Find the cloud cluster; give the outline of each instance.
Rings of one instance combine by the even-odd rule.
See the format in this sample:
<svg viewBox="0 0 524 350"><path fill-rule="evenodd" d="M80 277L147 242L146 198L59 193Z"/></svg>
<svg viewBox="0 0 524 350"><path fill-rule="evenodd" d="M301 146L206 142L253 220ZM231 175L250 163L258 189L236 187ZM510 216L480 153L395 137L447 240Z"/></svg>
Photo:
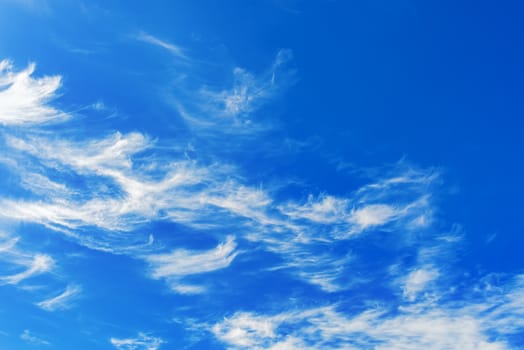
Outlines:
<svg viewBox="0 0 524 350"><path fill-rule="evenodd" d="M243 227L243 238L263 245L267 250L282 256L286 262L274 268L289 270L293 276L319 286L327 292L345 288L338 281L348 268L349 252L340 250L338 254L318 254L318 243L343 244L354 236L370 230L384 230L421 228L431 215L430 186L436 175L431 169L427 171L408 169L364 186L344 197L325 194L309 195L305 203L298 199L279 202L267 190L243 182L234 168L217 162L209 163L186 159L183 154L164 153L149 136L139 132L123 133L117 132L98 138L82 139L31 133L5 134L5 143L14 155L10 161L21 180L21 186L33 193L32 198L0 198L4 219L35 222L64 233L84 246L111 252L131 254L151 264L151 277L175 280L159 274L168 268L180 275L183 267L167 262L185 253L185 260L199 266L195 273L205 271L206 264L197 264L197 260L207 259L210 254L184 251L176 251L170 254L157 254L151 245L150 233L141 233L139 229L151 221L165 220L196 227ZM238 78L233 89L214 93L207 90L207 99L224 108L221 113L237 118L252 111L260 102L276 92L275 74L290 58L289 52L281 51L264 77L256 78L241 70L236 70ZM232 240L228 239L222 250L227 252L222 261L211 260L211 264L228 266L234 257ZM51 89L44 99L37 100L38 110L53 111L53 115L63 115L48 104L57 92ZM173 290L185 293L203 291L200 286L179 285ZM133 239L119 232L134 231ZM192 266L185 265L184 269L191 272ZM22 107L17 113L26 115ZM38 266L27 272L38 271Z"/></svg>
<svg viewBox="0 0 524 350"><path fill-rule="evenodd" d="M293 276L330 292L346 288L339 279L347 273L350 253L342 248L331 254L319 254L319 243L344 246L354 237L371 230L386 230L394 231L420 229L431 219L431 185L438 175L434 170L401 169L396 173L364 186L342 197L325 194L309 195L305 202L300 199L277 201L268 190L245 182L237 173L235 168L216 161L211 163L188 159L183 155L164 151L148 136L140 132L123 133L117 132L99 138L83 139L29 133L5 136L5 144L14 153L10 163L20 177L22 187L32 192L33 196L25 198L0 198L0 203L4 209L0 215L9 220L35 222L68 235L72 239L90 248L116 253L130 254L153 265L151 278L165 278L176 292L195 293L205 290L200 286L171 283L176 279L159 276L159 271L168 267L178 269L177 265L167 263L170 254L155 253L150 234L141 230L148 222L165 220L197 228L242 228L242 238L260 244L267 250L282 256L285 263L272 268L290 271ZM209 257L196 252L178 251L173 255L186 254L186 260L198 266L197 260ZM271 69L277 69L290 58L281 51ZM236 254L226 255L224 267L228 266ZM270 91L272 82L262 84L261 91ZM204 264L199 264L197 271L205 272ZM133 232L133 236L123 235L125 231ZM42 100L42 108L51 108ZM237 106L247 113L250 108ZM232 239L224 246L232 247ZM160 268L161 257L166 263Z"/></svg>
<svg viewBox="0 0 524 350"><path fill-rule="evenodd" d="M19 191L25 191L23 197L4 192L0 198L2 221L37 223L62 234L80 245L115 254L125 254L143 262L150 278L162 280L177 294L213 293L205 279L213 272L231 268L240 253L253 257L256 253L242 248L255 246L273 256L261 268L264 272L283 273L289 278L329 297L348 290L359 291L357 285L374 285L392 306L384 307L381 299L366 298L359 309L340 304L281 311L277 313L238 312L210 327L216 338L231 349L420 349L444 349L458 347L462 349L511 349L506 337L524 328L524 277L518 276L505 284L504 292L461 299L454 295L450 265L444 262L459 239L457 232L443 233L433 228L435 187L439 179L439 171L403 165L370 179L368 184L336 194L307 192L303 197L281 197L277 191L249 181L232 164L195 153L191 158L182 152L157 146L162 142L138 131L123 133L118 131L92 136L42 132L41 125L67 120L70 115L49 104L57 95L61 77L33 78L34 65L16 73L9 61L0 61L0 119L2 138L8 154L0 160L18 181ZM255 111L281 91L292 75L285 66L291 58L290 51L282 50L266 71L258 75L237 67L233 71L233 85L226 88L202 87L188 105L177 104L178 111L192 130L216 135L209 142L218 144L234 135L252 135L263 127L250 119ZM15 268L13 273L0 277L0 283L18 285L33 277L53 270L56 261L48 254L16 252L17 239L8 237L0 242L0 251ZM209 249L165 248L149 231L150 223L166 222L213 234L219 244ZM35 304L43 310L54 311L70 308L83 290L79 285L70 282L66 288ZM140 332L136 338L111 338L110 343L118 349L158 349L165 341ZM147 34L141 34L138 39L162 47L180 58L187 59L179 47ZM366 261L369 250L380 261ZM28 331L22 335L29 343L33 337Z"/></svg>
<svg viewBox="0 0 524 350"><path fill-rule="evenodd" d="M524 295L522 276L518 276L508 284L509 291L505 294L495 294L473 302L465 302L461 300L435 305L425 300L408 308L373 307L356 313L333 305L329 306L290 311L269 315L250 312L238 312L211 327L212 333L230 349L422 349L477 349L504 350L513 348L507 341L507 336L517 333L522 325L523 313L522 302Z"/></svg>

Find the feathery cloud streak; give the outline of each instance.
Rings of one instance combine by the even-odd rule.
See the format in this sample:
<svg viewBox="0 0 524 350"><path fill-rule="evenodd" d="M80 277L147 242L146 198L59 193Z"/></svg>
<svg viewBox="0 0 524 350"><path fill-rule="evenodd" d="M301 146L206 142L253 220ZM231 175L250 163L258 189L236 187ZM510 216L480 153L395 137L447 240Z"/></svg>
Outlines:
<svg viewBox="0 0 524 350"><path fill-rule="evenodd" d="M234 135L238 137L242 135L251 135L270 129L270 124L253 118L254 113L262 106L279 95L296 81L296 71L289 67L292 60L292 52L286 48L278 51L274 60L271 65L258 75L240 67L236 67L232 70L233 80L231 87L224 89L217 89L205 85L198 90L183 88L176 90L183 96L190 96L192 97L182 100L176 96L174 104L179 114L197 134L205 135L207 139L212 138L226 141L223 135Z"/></svg>
<svg viewBox="0 0 524 350"><path fill-rule="evenodd" d="M188 58L184 53L183 49L178 46L168 42L160 39L154 36L144 32L141 32L136 38L137 40L145 42L154 45L158 46L168 51L175 56L182 59L187 60Z"/></svg>
<svg viewBox="0 0 524 350"><path fill-rule="evenodd" d="M211 250L202 252L198 251L192 251L179 249L167 254L153 254L145 257L151 268L151 276L156 279L166 279L173 290L183 294L197 294L205 291L204 287L184 284L181 280L184 276L206 273L226 268L233 262L238 253L235 249L236 245L233 236L228 236L226 242L220 244L215 248Z"/></svg>
<svg viewBox="0 0 524 350"><path fill-rule="evenodd" d="M43 339L33 334L30 330L26 329L27 330L24 330L20 336L20 340L21 339L28 343L32 345L43 345L48 346L52 344L48 341Z"/></svg>
<svg viewBox="0 0 524 350"><path fill-rule="evenodd" d="M53 311L67 309L71 307L71 303L74 302L75 298L81 293L82 289L79 285L69 285L62 293L54 297L39 302L35 305L47 311Z"/></svg>
<svg viewBox="0 0 524 350"><path fill-rule="evenodd" d="M54 265L54 260L50 256L42 254L36 254L32 259L29 265L25 270L19 273L12 275L0 277L0 282L8 284L17 284L27 279L37 275L51 271Z"/></svg>
<svg viewBox="0 0 524 350"><path fill-rule="evenodd" d="M111 338L110 342L116 349L121 350L158 350L161 345L166 342L161 339L141 332L134 338L122 338L124 339L116 338Z"/></svg>
<svg viewBox="0 0 524 350"><path fill-rule="evenodd" d="M48 76L37 78L32 78L35 68L35 64L31 63L26 69L18 72L13 71L13 66L11 62L3 59L0 63L0 124L7 125L21 125L42 124L52 122L62 121L68 118L68 114L51 107L47 103L56 97L56 94L61 84L61 78L58 76Z"/></svg>
<svg viewBox="0 0 524 350"><path fill-rule="evenodd" d="M267 315L248 312L238 312L211 327L212 333L230 349L360 349L364 348L383 349L418 349L422 348L438 350L456 348L473 350L478 349L503 350L514 348L507 342L507 337L517 332L522 325L523 310L522 303L524 292L521 275L517 277L506 286L510 289L508 294L495 294L476 301L433 304L427 301L396 310L378 306L348 316L347 311L342 312L338 306L331 306L284 312L272 315Z"/></svg>

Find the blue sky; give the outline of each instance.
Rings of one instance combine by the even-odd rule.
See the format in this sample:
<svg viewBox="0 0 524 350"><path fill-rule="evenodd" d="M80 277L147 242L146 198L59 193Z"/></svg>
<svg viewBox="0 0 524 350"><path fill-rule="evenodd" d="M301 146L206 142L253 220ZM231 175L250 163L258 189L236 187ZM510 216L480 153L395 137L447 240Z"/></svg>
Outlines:
<svg viewBox="0 0 524 350"><path fill-rule="evenodd" d="M3 0L0 4L0 343L1 349L91 349L144 350L193 349L477 349L500 350L523 348L524 340L523 179L522 149L523 7L519 2L457 2L285 0L223 1L127 1Z"/></svg>

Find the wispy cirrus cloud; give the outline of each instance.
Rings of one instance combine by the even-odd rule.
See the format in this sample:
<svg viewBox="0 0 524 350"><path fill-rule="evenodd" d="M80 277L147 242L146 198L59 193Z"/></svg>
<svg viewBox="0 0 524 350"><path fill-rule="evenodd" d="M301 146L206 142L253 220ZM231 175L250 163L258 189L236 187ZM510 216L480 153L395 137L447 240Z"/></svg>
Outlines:
<svg viewBox="0 0 524 350"><path fill-rule="evenodd" d="M266 268L273 271L286 271L289 277L317 286L323 293L335 293L355 287L355 279L348 278L354 265L362 262L355 241L384 234L397 235L395 250L414 244L406 237L412 232L422 235L433 220L433 187L439 175L434 169L400 168L344 195L310 194L304 199L299 198L280 200L270 191L245 181L232 166L188 160L183 154L167 153L156 146L157 141L139 132L123 134L116 132L107 136L84 139L29 134L5 135L6 146L16 155L9 164L20 174L20 186L33 194L24 198L0 198L4 219L35 222L70 235L80 244L114 253L127 254L148 263L150 278L163 280L178 294L196 294L208 292L207 284L196 277L230 267L241 250L238 246L245 239L280 257L280 262ZM508 321L517 317L521 306L520 287L514 287L511 292L463 307L449 302L437 302L443 297L434 282L443 272L434 268L440 247L448 243L436 243L432 253L387 275L387 265L381 271L392 280L384 284L395 296L395 287L399 292L398 311L382 307L354 313L350 316L334 305L268 315L251 312L238 313L214 326L212 330L218 339L234 349L248 347L254 349L349 347L415 348L432 344L436 350L448 346L442 335L449 332L465 349L478 347L506 349L507 343L489 337L494 320L506 326L501 338L515 330L516 324ZM241 227L245 232L236 240L231 236L212 250L175 249L170 252L158 251L150 234L140 234L140 228L150 220L172 222L193 227ZM273 75L259 78L238 70L239 78L232 89L203 92L210 103L206 108L231 122L247 117L277 90ZM48 255L35 255L24 263L25 271L2 277L4 283L17 284L33 276L50 271L55 263ZM117 349L157 349L163 342L157 338L141 333L136 338L110 339ZM47 311L67 308L81 290L77 285L70 285L61 293L36 304ZM143 238L143 245L134 248L122 231L130 231ZM36 99L37 110L62 113L48 105L49 99ZM269 72L279 69L286 59L279 56ZM2 249L11 249L17 241L6 241ZM373 277L362 276L363 283L374 283ZM502 306L503 302L513 304L514 312ZM430 319L437 322L437 329L430 329ZM12 107L23 115L25 106ZM92 234L87 233L93 227L99 229ZM415 243L412 251L422 251ZM466 324L465 329L459 330L458 324ZM398 263L392 258L388 264Z"/></svg>
<svg viewBox="0 0 524 350"><path fill-rule="evenodd" d="M336 196L325 194L315 196L310 194L305 201L296 200L288 201L275 205L279 212L284 215L284 219L292 229L285 230L289 236L269 242L269 247L285 257L286 262L281 267L305 281L318 286L326 292L334 292L344 290L354 285L356 281L369 281L369 276L349 278L355 265L362 264L359 254L354 248L357 240L370 240L369 246L378 245L374 237L368 238L368 234L382 237L388 231L396 238L390 237L396 242L390 249L402 249L411 244L410 239L413 232L421 233L431 229L428 225L432 219L433 205L431 200L434 184L439 178L433 169L400 169L361 187L344 196ZM270 240L267 234L263 239Z"/></svg>
<svg viewBox="0 0 524 350"><path fill-rule="evenodd" d="M339 198L328 195L321 195L317 198L310 194L305 203L289 202L279 206L280 211L292 219L305 219L322 224L328 224L339 223L347 219L349 202L347 198Z"/></svg>
<svg viewBox="0 0 524 350"><path fill-rule="evenodd" d="M167 220L190 226L225 227L232 223L246 227L244 238L259 243L268 250L282 256L286 262L274 268L289 271L290 275L318 286L329 292L343 290L345 282L340 280L348 271L350 260L346 251L337 248L330 254L318 254L319 241L333 245L344 245L357 234L378 228L389 231L395 228L410 229L418 217L431 215L431 203L428 199L430 183L434 177L420 170L418 175L401 173L373 184L367 185L343 197L324 195L317 197L310 195L305 203L296 200L279 203L263 188L246 185L236 178L234 168L214 164L203 166L193 161L171 158L156 154L154 143L146 136L139 133L123 134L117 133L108 137L84 141L57 139L7 137L7 143L12 149L37 159L42 167L88 180L90 188L71 188L51 180L43 173L35 176L40 180L26 187L42 198L34 200L2 199L3 215L7 218L40 223L56 230L66 230L76 241L89 247L112 252L128 253L142 259L144 255L138 250L131 249L129 238L119 235L119 231L137 231L147 220ZM204 287L181 283L177 278L172 290L187 294L204 292ZM136 244L150 250L155 247L144 245L151 240L149 233L145 235L134 235ZM85 229L96 226L105 232L91 235ZM315 233L319 230L325 233L321 238ZM42 189L48 185L48 192Z"/></svg>
<svg viewBox="0 0 524 350"><path fill-rule="evenodd" d="M215 216L224 211L258 221L268 220L268 216L264 214L264 208L270 201L263 192L238 183L232 179L235 174L214 165L197 166L194 162L172 158L166 163L164 158L147 162L153 153L148 154L145 161L141 160L142 155L153 147L153 142L144 135L136 132L124 135L117 133L108 137L91 140L68 140L58 137L51 138L29 135L5 136L7 146L18 153L25 165L34 163L31 169L19 167L14 159L10 160L21 180L21 186L33 192L39 199L34 200L2 198L2 205L7 209L1 213L6 219L38 222L51 228L61 230L71 230L83 227L96 226L106 230L130 230L149 219L162 217L190 224L200 221L193 213L197 212L208 221L213 221ZM69 178L72 170L78 180L83 178L89 181L77 181L90 184L90 188L71 188L71 180L67 183L48 177L49 170ZM39 111L52 111L57 114L62 114L49 105L49 100L41 99L35 102ZM25 114L23 108L17 106L18 113ZM279 57L276 66L284 59Z"/></svg>
<svg viewBox="0 0 524 350"><path fill-rule="evenodd" d="M145 259L150 265L152 278L159 279L165 279L174 291L183 294L198 294L206 290L203 286L190 285L183 283L183 277L188 276L202 274L226 268L230 265L238 254L236 250L236 244L233 236L228 236L225 242L220 244L213 249L205 251L192 251L183 249L179 249L167 254L154 254L146 256Z"/></svg>
<svg viewBox="0 0 524 350"><path fill-rule="evenodd" d="M50 342L39 337L34 334L30 331L30 330L26 329L21 333L20 338L21 339L27 343L33 345L41 345L50 346L51 344Z"/></svg>
<svg viewBox="0 0 524 350"><path fill-rule="evenodd" d="M405 280L403 287L403 293L404 297L411 301L415 300L418 294L424 290L428 284L432 282L438 278L439 274L438 270L431 266L426 266L414 270L409 273Z"/></svg>
<svg viewBox="0 0 524 350"><path fill-rule="evenodd" d="M0 285L10 284L29 291L50 289L49 281L39 282L37 287L29 285L29 281L38 276L42 276L52 280L55 271L59 267L57 261L49 255L34 251L26 246L20 247L21 236L14 237L8 234L0 233L0 260L3 270L8 271L18 272L10 275L0 276ZM64 292L51 298L35 303L38 307L48 311L53 311L66 309L73 305L71 304L81 291L80 285L70 284Z"/></svg>
<svg viewBox="0 0 524 350"><path fill-rule="evenodd" d="M278 51L274 60L270 66L258 75L240 67L235 67L232 71L232 86L224 89L217 89L205 84L198 91L182 89L181 95L192 96L184 100L176 98L174 104L179 114L191 128L201 134L205 134L207 138L219 138L227 142L223 135L251 135L270 128L269 124L253 118L254 113L262 106L279 95L296 81L295 69L289 68L292 57L292 50L284 49Z"/></svg>
<svg viewBox="0 0 524 350"><path fill-rule="evenodd" d="M152 336L148 334L140 332L135 338L111 338L110 342L116 349L121 350L158 350L165 341L160 338Z"/></svg>
<svg viewBox="0 0 524 350"><path fill-rule="evenodd" d="M7 238L5 234L0 234L0 238L2 238L2 242L0 242L0 252L5 253L5 252L10 253L13 249L17 243L19 239L18 237L8 237Z"/></svg>
<svg viewBox="0 0 524 350"><path fill-rule="evenodd" d="M140 32L136 37L137 40L151 44L162 48L166 50L178 58L185 60L189 59L184 52L184 50L179 46L158 38L158 37L152 35L144 32Z"/></svg>
<svg viewBox="0 0 524 350"><path fill-rule="evenodd" d="M31 258L30 262L24 261L20 263L27 265L24 271L8 276L4 276L0 277L0 283L11 284L18 284L23 281L37 275L45 273L51 271L55 263L53 259L49 256L44 254L36 254Z"/></svg>
<svg viewBox="0 0 524 350"><path fill-rule="evenodd" d="M7 125L24 125L43 124L53 122L62 121L68 118L68 114L52 107L46 103L57 97L57 91L61 84L61 78L58 76L46 76L38 78L32 78L35 68L35 64L31 63L26 69L19 71L14 71L12 63L7 60L0 61L0 124Z"/></svg>
<svg viewBox="0 0 524 350"><path fill-rule="evenodd" d="M517 333L522 325L521 321L523 314L522 301L524 293L521 282L522 278L518 276L514 281L509 283L510 292L495 294L486 298L469 301L444 302L436 305L422 302L413 308L400 308L401 311L379 306L358 312L341 311L340 305L289 311L269 315L250 312L238 312L211 327L210 331L230 349L327 349L360 349L364 348L385 349L471 349L509 350L514 348L508 341L511 335Z"/></svg>
<svg viewBox="0 0 524 350"><path fill-rule="evenodd" d="M306 220L314 224L338 226L338 231L346 235L358 234L370 229L379 228L387 230L396 225L406 228L419 228L431 220L432 211L430 198L432 193L431 189L440 174L432 169L421 169L409 168L396 170L396 173L381 178L374 182L362 186L346 197L339 197L323 194L317 197L310 194L305 202L291 201L279 205L278 209L285 215L294 220Z"/></svg>
<svg viewBox="0 0 524 350"><path fill-rule="evenodd" d="M68 174L72 171L76 173L76 177L88 179L91 189L69 187L51 180L43 173L22 174L22 178L32 177L40 180L25 186L41 195L45 195L45 202L41 201L14 200L4 199L3 204L6 209L2 214L8 218L38 222L51 226L56 225L70 229L86 226L96 226L110 230L125 230L142 222L147 218L157 216L160 209L168 209L176 206L176 199L182 196L176 192L188 193L184 188L199 183L207 171L186 160L174 161L162 165L162 169L157 169L161 163L137 164L132 160L137 153L143 152L152 146L144 135L137 133L122 135L118 133L110 137L92 141L77 143L64 140L26 139L7 138L8 144L14 150L37 157L41 166ZM48 185L46 194L41 185ZM135 168L141 165L148 168Z"/></svg>
<svg viewBox="0 0 524 350"><path fill-rule="evenodd" d="M286 262L276 267L269 269L273 271L288 271L290 275L296 278L318 287L323 291L329 293L337 292L346 289L354 283L356 279L353 276L351 284L340 279L350 272L354 257L352 253L347 251L340 253L329 251L335 244L323 242L316 242L314 245L295 242L281 252L282 255L286 257Z"/></svg>
<svg viewBox="0 0 524 350"><path fill-rule="evenodd" d="M290 280L305 282L330 300L345 291L363 292L354 286L359 283L378 284L373 297L365 295L359 309L337 305L289 310L286 306L276 313L238 312L210 327L217 339L232 349L327 349L373 348L378 349L446 349L458 345L463 349L510 349L507 336L521 329L524 306L521 277L507 284L505 292L487 296L450 300L454 285L447 280L447 266L437 263L454 237L442 235L432 226L434 187L439 179L439 171L414 167L398 167L354 190L334 194L305 192L304 196L284 199L266 188L243 177L235 167L194 151L190 158L185 153L157 148L158 141L141 132L115 132L100 136L88 137L43 133L26 133L20 128L12 134L7 130L4 139L11 158L6 164L19 175L19 186L30 193L21 198L8 194L0 198L1 216L6 220L33 222L66 234L76 242L87 247L117 254L127 254L146 263L150 277L164 281L178 294L214 293L205 279L213 272L230 268L246 243L277 256L264 265L265 271L285 271ZM207 85L191 92L194 98L175 101L179 112L191 129L220 147L226 139L269 129L256 117L256 111L294 81L294 71L287 66L291 59L291 51L281 50L267 69L258 74L237 67L232 70L232 84L228 87ZM68 115L50 104L60 85L60 77L32 78L34 65L21 72L13 72L10 62L1 61L0 102L6 102L0 109L0 123L12 128L67 120ZM166 222L205 230L236 228L235 234L209 250L175 248L168 252L153 239L148 224ZM53 268L55 260L44 254L36 254L18 264L24 271L0 278L4 283L16 284ZM164 340L140 332L136 338L111 338L110 343L118 349L140 349L157 350ZM43 310L52 311L67 308L81 291L79 286L71 284L62 293L37 303ZM163 48L179 58L186 58L179 47L143 32L138 39ZM0 251L10 251L17 243L15 239L0 244ZM378 261L367 261L366 253L372 250Z"/></svg>
<svg viewBox="0 0 524 350"><path fill-rule="evenodd" d="M344 197L325 195L317 197L310 195L305 203L296 200L278 203L267 190L243 184L236 176L235 169L214 164L205 166L185 159L168 158L156 152L154 143L145 135L138 133L125 134L116 133L108 137L84 141L57 139L8 137L6 142L12 149L37 159L41 166L89 180L91 188L69 188L47 178L44 173L35 176L40 180L27 187L44 198L39 200L24 200L2 199L3 215L7 218L40 223L54 229L67 230L80 244L108 251L134 253L129 248L129 238L120 243L118 231L135 231L149 220L167 220L191 226L224 227L231 223L246 226L245 238L260 243L268 250L283 256L287 262L280 266L298 278L320 286L325 291L336 291L345 288L336 281L345 274L349 261L345 252L329 256L317 252L318 239L317 230L325 232L321 240L325 242L344 242L357 234L377 228L382 230L411 229L421 216L429 217L431 213L430 191L431 181L436 177L422 171L398 174L363 187ZM70 233L93 226L105 230L105 234ZM203 291L199 286L179 285L179 292L192 293ZM148 234L140 240L138 234L136 243L142 245L150 239ZM41 189L49 185L48 194Z"/></svg>
<svg viewBox="0 0 524 350"><path fill-rule="evenodd" d="M50 312L58 310L62 310L70 308L74 302L81 292L82 288L78 285L69 285L63 292L58 295L42 301L36 303L37 306L45 310Z"/></svg>

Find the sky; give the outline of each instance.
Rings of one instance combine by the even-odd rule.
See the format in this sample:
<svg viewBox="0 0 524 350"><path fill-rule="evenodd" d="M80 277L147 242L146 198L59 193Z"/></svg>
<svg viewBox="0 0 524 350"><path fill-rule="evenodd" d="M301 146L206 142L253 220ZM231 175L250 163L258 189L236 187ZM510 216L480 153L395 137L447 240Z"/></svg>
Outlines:
<svg viewBox="0 0 524 350"><path fill-rule="evenodd" d="M374 0L223 0L136 1L0 0L0 348L11 350L52 349L151 350L188 349L250 349L503 350L524 348L523 164L523 10L521 2Z"/></svg>

